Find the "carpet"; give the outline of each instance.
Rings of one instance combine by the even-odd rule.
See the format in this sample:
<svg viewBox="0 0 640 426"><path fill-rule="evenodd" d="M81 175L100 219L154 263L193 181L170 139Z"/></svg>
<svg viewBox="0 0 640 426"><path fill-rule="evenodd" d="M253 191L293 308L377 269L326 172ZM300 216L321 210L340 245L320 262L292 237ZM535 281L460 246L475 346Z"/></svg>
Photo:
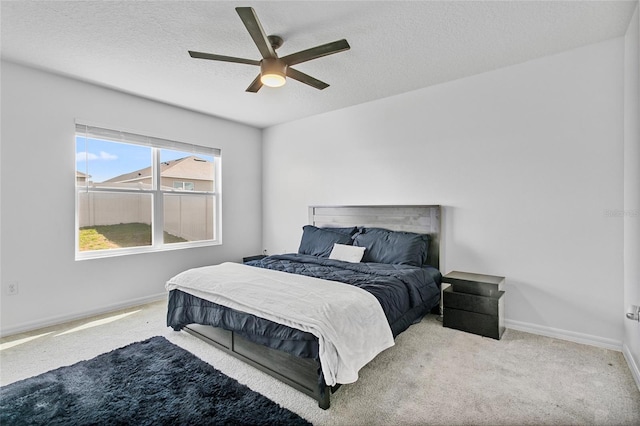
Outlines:
<svg viewBox="0 0 640 426"><path fill-rule="evenodd" d="M0 424L119 424L154 425L183 424L198 425L202 424L295 425L310 425L304 419L222 373L189 352L171 343L163 337L155 337L131 344L88 360L47 372L0 388Z"/></svg>

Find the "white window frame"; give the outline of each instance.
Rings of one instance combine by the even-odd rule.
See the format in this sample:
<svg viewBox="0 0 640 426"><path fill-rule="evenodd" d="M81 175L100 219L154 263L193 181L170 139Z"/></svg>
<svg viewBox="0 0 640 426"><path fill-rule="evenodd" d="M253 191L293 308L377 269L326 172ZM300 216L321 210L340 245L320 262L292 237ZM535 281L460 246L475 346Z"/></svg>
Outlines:
<svg viewBox="0 0 640 426"><path fill-rule="evenodd" d="M75 204L75 259L80 260L111 257L143 253L167 251L199 247L221 245L222 241L221 158L221 149L213 148L162 139L119 130L114 130L95 126L76 121L76 131L74 135L74 154L77 136L150 147L152 152L152 170L153 189L139 189L109 188L78 186L74 175L74 184L76 189ZM152 244L147 246L85 251L79 251L79 193L86 192L117 192L131 194L150 194L152 198ZM163 198L164 194L212 195L214 199L213 220L213 239L164 244L164 235ZM210 156L214 157L214 185L213 192L178 189L163 190L161 185L160 166L160 153L161 149L166 149Z"/></svg>

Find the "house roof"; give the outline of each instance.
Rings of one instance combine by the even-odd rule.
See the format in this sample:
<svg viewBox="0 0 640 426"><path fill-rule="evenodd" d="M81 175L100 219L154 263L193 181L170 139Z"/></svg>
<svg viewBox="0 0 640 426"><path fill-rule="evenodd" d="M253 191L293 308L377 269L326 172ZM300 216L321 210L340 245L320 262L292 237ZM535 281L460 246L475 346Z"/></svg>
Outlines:
<svg viewBox="0 0 640 426"><path fill-rule="evenodd" d="M197 180L212 181L213 163L207 160L194 156L190 156L161 163L161 177L182 179ZM147 167L129 173L123 174L107 180L103 183L130 182L134 182L150 178L152 174L151 167Z"/></svg>

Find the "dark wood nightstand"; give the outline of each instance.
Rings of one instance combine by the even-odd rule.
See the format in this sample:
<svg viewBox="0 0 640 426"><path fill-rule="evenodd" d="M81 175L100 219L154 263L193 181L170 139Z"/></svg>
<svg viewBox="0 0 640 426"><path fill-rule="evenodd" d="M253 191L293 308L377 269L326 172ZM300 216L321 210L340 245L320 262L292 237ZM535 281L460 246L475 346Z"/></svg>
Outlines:
<svg viewBox="0 0 640 426"><path fill-rule="evenodd" d="M244 263L255 260L260 260L266 257L266 255L255 255L253 256L243 257L243 263Z"/></svg>
<svg viewBox="0 0 640 426"><path fill-rule="evenodd" d="M443 276L442 283L447 283L451 286L443 290L443 326L497 339L500 339L505 330L504 323L504 277L453 271Z"/></svg>

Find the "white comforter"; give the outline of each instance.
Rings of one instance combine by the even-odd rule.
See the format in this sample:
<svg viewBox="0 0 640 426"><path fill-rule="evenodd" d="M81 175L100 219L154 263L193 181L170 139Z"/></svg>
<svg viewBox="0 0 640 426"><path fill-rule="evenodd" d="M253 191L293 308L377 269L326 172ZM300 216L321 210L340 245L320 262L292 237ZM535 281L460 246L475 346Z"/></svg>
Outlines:
<svg viewBox="0 0 640 426"><path fill-rule="evenodd" d="M354 383L357 379L359 370L381 352L394 344L392 333L380 304L374 296L360 288L332 281L233 263L224 263L219 265L190 269L171 278L166 285L167 290L177 289L203 299L313 334L319 339L319 355L326 384L331 386L337 383Z"/></svg>

